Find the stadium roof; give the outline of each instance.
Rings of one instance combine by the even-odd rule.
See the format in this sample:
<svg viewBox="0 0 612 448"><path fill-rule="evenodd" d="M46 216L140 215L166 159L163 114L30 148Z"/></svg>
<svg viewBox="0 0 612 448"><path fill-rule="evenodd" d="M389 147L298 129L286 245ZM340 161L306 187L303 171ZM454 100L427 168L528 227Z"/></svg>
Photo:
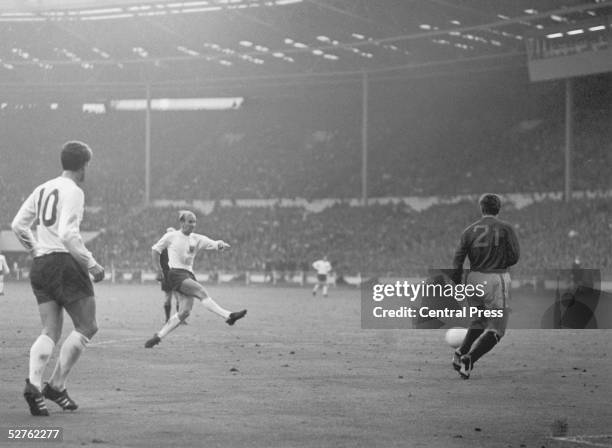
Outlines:
<svg viewBox="0 0 612 448"><path fill-rule="evenodd" d="M103 85L127 85L147 82L157 85L183 85L191 83L266 82L313 79L359 79L364 71L373 77L417 75L424 76L437 72L506 69L526 66L523 36L535 30L544 31L557 25L612 15L612 0L253 0L94 0L0 0L0 84L4 89L22 86Z"/></svg>

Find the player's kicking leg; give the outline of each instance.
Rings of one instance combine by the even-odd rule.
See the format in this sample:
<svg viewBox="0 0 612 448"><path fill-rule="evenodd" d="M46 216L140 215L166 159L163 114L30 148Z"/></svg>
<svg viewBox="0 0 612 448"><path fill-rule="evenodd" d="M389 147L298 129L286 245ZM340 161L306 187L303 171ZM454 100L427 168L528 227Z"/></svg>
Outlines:
<svg viewBox="0 0 612 448"><path fill-rule="evenodd" d="M501 317L491 318L484 317L474 320L459 351L461 355L459 374L463 379L468 379L476 362L495 347L504 335L508 321L508 310L506 306L510 298L509 292L510 278L508 274L483 274L471 272L468 276L468 280L474 275L485 276L486 281L481 278L477 280L482 284L486 284L486 294L475 303L471 303L477 296L471 298L470 305L476 305L483 309L501 311ZM469 281L473 284L477 283Z"/></svg>
<svg viewBox="0 0 612 448"><path fill-rule="evenodd" d="M223 318L228 325L232 326L235 322L244 317L247 313L247 309L235 312L231 312L218 305L209 295L203 286L195 280L188 278L181 283L180 290L181 293L197 297L205 308Z"/></svg>
<svg viewBox="0 0 612 448"><path fill-rule="evenodd" d="M172 316L160 331L145 343L145 348L151 348L160 343L162 339L184 321L189 315L193 306L194 299L199 299L206 309L222 317L229 326L233 325L238 320L244 317L247 313L247 309L236 312L231 312L221 307L211 298L203 287L196 281L190 278L184 280L180 286L180 291L176 291L180 301L179 312Z"/></svg>

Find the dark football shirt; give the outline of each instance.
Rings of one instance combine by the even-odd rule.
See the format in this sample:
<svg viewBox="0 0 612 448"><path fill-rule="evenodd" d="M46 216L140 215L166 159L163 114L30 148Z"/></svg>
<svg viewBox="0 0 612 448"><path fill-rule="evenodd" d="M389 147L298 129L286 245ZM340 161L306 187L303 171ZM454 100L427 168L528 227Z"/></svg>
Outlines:
<svg viewBox="0 0 612 448"><path fill-rule="evenodd" d="M168 252L168 251L169 250L165 249L161 252L160 257L160 265L165 276L169 270L168 259L169 261Z"/></svg>
<svg viewBox="0 0 612 448"><path fill-rule="evenodd" d="M461 278L464 260L468 257L471 271L489 272L503 271L518 262L520 254L518 239L511 225L492 216L485 216L466 228L462 233L460 243L455 253L453 264L454 271L453 280L457 283Z"/></svg>

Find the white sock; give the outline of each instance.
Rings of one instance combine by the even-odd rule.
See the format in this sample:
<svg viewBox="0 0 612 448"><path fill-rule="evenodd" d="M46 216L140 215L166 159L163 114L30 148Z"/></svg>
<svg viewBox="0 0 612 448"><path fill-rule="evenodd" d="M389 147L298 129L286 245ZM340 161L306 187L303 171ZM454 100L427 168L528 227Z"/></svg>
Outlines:
<svg viewBox="0 0 612 448"><path fill-rule="evenodd" d="M54 342L48 335L41 334L32 345L30 350L29 369L29 382L41 390L42 386L42 376L55 346Z"/></svg>
<svg viewBox="0 0 612 448"><path fill-rule="evenodd" d="M207 309L212 312L222 317L226 320L229 318L230 313L231 312L219 306L212 298L209 297L201 301L202 305Z"/></svg>
<svg viewBox="0 0 612 448"><path fill-rule="evenodd" d="M2 280L0 280L0 293L4 293L4 281Z"/></svg>
<svg viewBox="0 0 612 448"><path fill-rule="evenodd" d="M328 293L328 287L329 286L325 285L323 287L323 294L325 297Z"/></svg>
<svg viewBox="0 0 612 448"><path fill-rule="evenodd" d="M164 326L162 328L157 334L160 338L162 338L175 329L180 323L181 322L178 316L178 313L175 313L175 314L171 316Z"/></svg>
<svg viewBox="0 0 612 448"><path fill-rule="evenodd" d="M52 387L57 390L62 391L65 389L66 379L71 369L78 360L81 354L89 342L89 339L81 333L73 329L61 346L60 353L52 376L49 382Z"/></svg>

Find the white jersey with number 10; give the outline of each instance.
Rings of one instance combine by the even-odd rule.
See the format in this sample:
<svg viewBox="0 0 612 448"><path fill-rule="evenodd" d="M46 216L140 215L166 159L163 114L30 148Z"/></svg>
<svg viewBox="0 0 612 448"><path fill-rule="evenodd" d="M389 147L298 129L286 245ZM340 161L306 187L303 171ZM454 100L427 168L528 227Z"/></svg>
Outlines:
<svg viewBox="0 0 612 448"><path fill-rule="evenodd" d="M12 223L12 227L23 245L33 251L33 256L39 256L56 252L70 252L78 262L87 268L93 267L96 263L92 255L83 244L80 234L80 223L83 217L84 205L84 194L82 190L73 180L63 176L59 176L38 186L22 205ZM36 221L36 237L32 232L31 227Z"/></svg>

